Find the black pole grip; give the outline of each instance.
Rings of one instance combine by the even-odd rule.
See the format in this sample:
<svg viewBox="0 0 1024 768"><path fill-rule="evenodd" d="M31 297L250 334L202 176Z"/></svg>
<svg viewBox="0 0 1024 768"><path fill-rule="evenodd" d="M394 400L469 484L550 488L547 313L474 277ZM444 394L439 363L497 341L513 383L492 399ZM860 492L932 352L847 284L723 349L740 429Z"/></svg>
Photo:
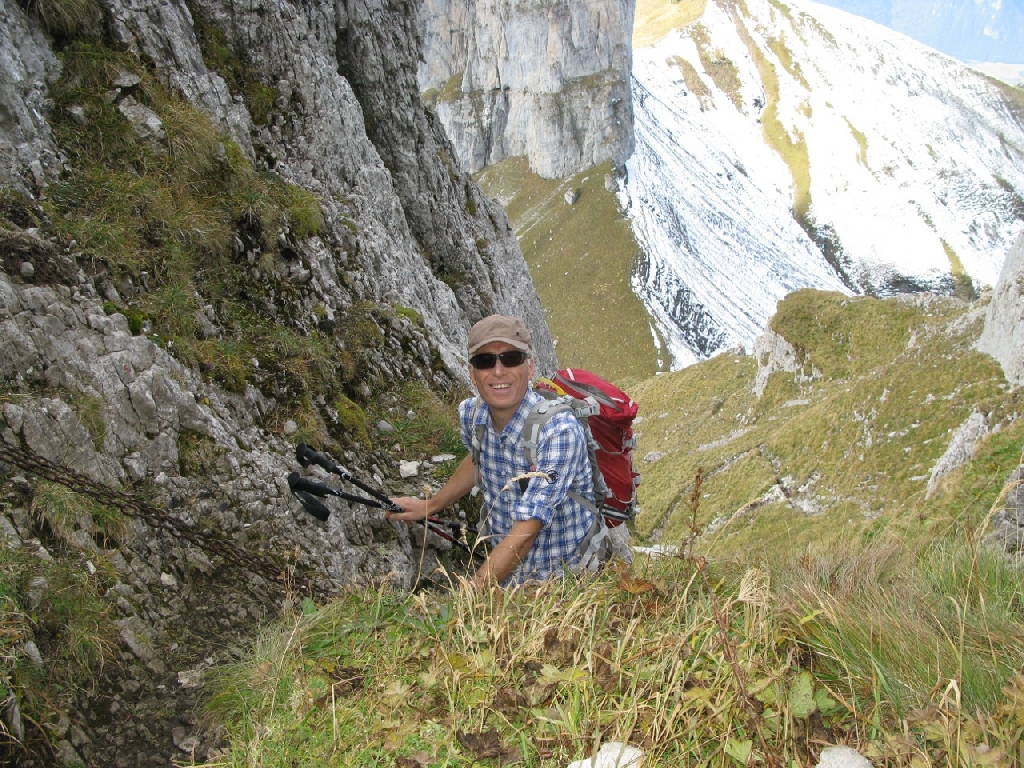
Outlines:
<svg viewBox="0 0 1024 768"><path fill-rule="evenodd" d="M298 472L291 472L287 478L289 486L293 493L296 491L303 491L321 497L330 495L339 497L340 493L326 484L320 483L301 476Z"/></svg>
<svg viewBox="0 0 1024 768"><path fill-rule="evenodd" d="M322 522L326 522L330 514L330 510L320 501L316 498L308 493L303 491L293 491L293 493L300 502L304 510L318 520Z"/></svg>
<svg viewBox="0 0 1024 768"><path fill-rule="evenodd" d="M303 443L296 446L296 458L302 467L307 467L311 464L315 464L322 467L329 472L340 474L338 466L326 456L316 451Z"/></svg>
<svg viewBox="0 0 1024 768"><path fill-rule="evenodd" d="M361 490L368 493L380 502L380 507L389 511L402 512L401 508L391 502L388 496L356 478L348 470L333 462L329 457L314 450L305 444L299 444L296 448L296 458L302 467L307 467L311 464L315 464L351 483ZM341 496L345 498L351 497Z"/></svg>

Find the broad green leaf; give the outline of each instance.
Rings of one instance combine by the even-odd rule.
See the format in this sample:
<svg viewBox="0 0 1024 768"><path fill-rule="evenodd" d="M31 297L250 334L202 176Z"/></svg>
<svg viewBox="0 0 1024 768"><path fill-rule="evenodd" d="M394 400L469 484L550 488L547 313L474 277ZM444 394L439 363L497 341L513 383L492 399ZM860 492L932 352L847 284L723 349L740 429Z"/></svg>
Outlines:
<svg viewBox="0 0 1024 768"><path fill-rule="evenodd" d="M752 749L752 740L740 740L729 737L726 742L725 747L726 753L743 765L746 765L750 757Z"/></svg>
<svg viewBox="0 0 1024 768"><path fill-rule="evenodd" d="M762 687L758 687L761 683L756 683L753 693L754 697L763 704L768 705L775 704L778 700L778 693L776 685L769 680L764 680L768 683Z"/></svg>
<svg viewBox="0 0 1024 768"><path fill-rule="evenodd" d="M793 716L802 719L807 718L815 711L817 706L814 697L814 682L811 673L807 671L802 671L793 680L789 693L788 702Z"/></svg>
<svg viewBox="0 0 1024 768"><path fill-rule="evenodd" d="M831 698L827 689L822 687L817 689L814 694L814 701L819 712L823 715L827 715L837 710L839 706L835 700Z"/></svg>
<svg viewBox="0 0 1024 768"><path fill-rule="evenodd" d="M494 653L490 648L485 648L476 653L471 657L478 669L488 671L492 670L494 665Z"/></svg>
<svg viewBox="0 0 1024 768"><path fill-rule="evenodd" d="M696 699L706 703L710 701L711 695L707 688L699 687L694 687L685 691L684 698L690 700Z"/></svg>

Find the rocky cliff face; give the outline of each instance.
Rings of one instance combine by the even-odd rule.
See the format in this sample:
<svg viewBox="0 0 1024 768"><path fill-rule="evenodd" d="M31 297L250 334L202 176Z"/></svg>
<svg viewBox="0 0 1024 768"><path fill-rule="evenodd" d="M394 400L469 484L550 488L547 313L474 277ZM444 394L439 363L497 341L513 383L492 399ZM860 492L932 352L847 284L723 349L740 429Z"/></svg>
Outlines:
<svg viewBox="0 0 1024 768"><path fill-rule="evenodd" d="M144 145L137 156L161 163L177 151L157 111L143 104L141 78L152 78L187 106L177 114L202 114L225 136L211 167L245 166L251 178L276 178L316 197L321 221L312 234L281 227L261 246L239 229L225 254L199 254L232 270L259 321L277 325L296 338L327 345L325 358L348 370L346 385L371 398L369 383L415 382L447 390L466 380L465 341L469 325L492 310L520 315L533 330L540 371L552 371L557 361L540 305L505 214L466 176L436 116L423 105L416 80L420 51L414 4L405 2L185 2L181 0L86 0L77 4L23 4L0 0L0 433L5 451L28 451L108 487L137 487L162 514L163 527L136 516L115 533L100 531L87 514L53 524L39 505L40 478L9 458L0 464L0 540L5 570L12 562L32 585L25 604L35 611L48 600L47 563L55 563L105 599L103 611L118 629L106 640L116 656L101 678L72 692L42 730L31 728L51 715L18 707L19 691L1 705L4 732L51 744L36 764L159 765L206 756L217 740L197 727L193 710L205 667L223 660L260 619L280 611L288 584L240 569L180 531L188 529L271 560L278 576L294 566L323 588L388 581L408 588L416 578L419 559L405 527L386 524L378 511L336 503L327 526L315 526L287 492L298 426L281 415L291 397L344 433L338 403L275 386L258 349L243 362L255 376L228 390L203 367L184 364L168 343L131 312L160 273L108 269L105 251L60 235L51 204L55 189L84 175L53 127L59 122L113 141L89 123L98 119L88 105L57 103L53 96L72 45L130 65L132 72L106 71L106 96ZM394 459L348 445L337 457L372 486L403 493ZM228 345L226 305L195 286L194 342ZM2 646L4 666L42 675L55 649L26 635ZM244 62L249 93L211 61L210 40L223 61ZM357 324L368 346L356 354L342 332ZM75 7L86 16L47 23L46 12ZM149 231L147 248L168 234Z"/></svg>
<svg viewBox="0 0 1024 768"><path fill-rule="evenodd" d="M1008 381L1017 387L1024 383L1024 234L1021 234L1008 252L988 309L983 333L978 342L978 349L994 357L1000 364Z"/></svg>
<svg viewBox="0 0 1024 768"><path fill-rule="evenodd" d="M162 79L226 128L255 163L316 194L322 205L327 231L313 247L352 275L353 294L378 300L384 297L420 312L448 367L461 370L465 335L472 322L493 310L519 314L534 329L542 369L554 365L553 349L540 306L504 213L465 176L436 118L423 106L416 88L416 65L420 57L413 4L379 2L338 4L263 2L243 7L227 3L203 3L202 10L235 50L244 51L253 76L272 88L273 104L255 122L238 94L231 93L223 77L206 66L187 4L181 1L113 3L103 9L109 33L119 46L150 61ZM46 80L58 74L59 65L39 27L26 18L14 1L0 3L0 47L6 72L0 95L5 117L0 135L3 182L18 189L39 189L58 171L57 152L46 125ZM336 285L320 285L329 310L346 303ZM336 247L350 229L358 230L349 248Z"/></svg>
<svg viewBox="0 0 1024 768"><path fill-rule="evenodd" d="M573 1L553 4L507 0L424 0L420 10L424 41L418 83L440 118L464 167L472 173L508 157L527 156L532 170L547 179L567 176L610 159L620 165L633 151L630 83L633 0Z"/></svg>
<svg viewBox="0 0 1024 768"><path fill-rule="evenodd" d="M228 660L230 646L251 641L258 622L280 612L285 593L274 577L224 561L222 549L238 547L275 568L299 567L329 592L341 585L392 584L407 589L416 581L418 559L404 527L391 527L377 510L335 503L326 525L316 525L289 494L286 476L298 468L288 436L265 429L275 404L252 387L239 396L210 385L145 336L134 335L122 313L107 314L91 280L53 286L37 285L0 274L0 375L6 386L0 409L0 449L35 453L104 486L134 488L132 494L164 512L157 520L135 517L114 535L103 535L89 515L72 517L61 534L40 500L44 483L10 460L0 463L0 546L8 556L2 562L30 576L29 602L42 617L50 589L60 588L42 562L58 562L78 578L102 584L114 661L90 686L84 686L51 717L22 705L28 717L43 717L54 754L26 765L165 765L192 757L205 759L216 746L216 736L198 728L195 712L206 667ZM411 322L395 322L376 360L384 376L413 378L431 362L404 354L403 347L427 349ZM44 631L3 646L13 668L49 665L55 638ZM384 458L355 451L339 458L366 481L398 492L392 465ZM37 734L5 707L7 728L43 755ZM181 536L181 527L202 533L199 545ZM87 494L88 487L73 481L68 490ZM432 553L426 563L427 573L437 561ZM36 253L29 263L43 263Z"/></svg>

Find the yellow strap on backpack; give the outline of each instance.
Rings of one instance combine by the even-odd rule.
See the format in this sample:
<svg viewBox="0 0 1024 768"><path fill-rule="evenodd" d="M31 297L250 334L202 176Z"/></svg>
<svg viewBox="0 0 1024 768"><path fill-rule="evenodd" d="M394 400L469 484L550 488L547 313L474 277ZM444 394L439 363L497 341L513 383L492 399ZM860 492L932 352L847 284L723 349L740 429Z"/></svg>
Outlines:
<svg viewBox="0 0 1024 768"><path fill-rule="evenodd" d="M544 377L538 377L534 382L535 387L539 384L544 388L555 393L558 396L563 396L568 393L563 388L550 378Z"/></svg>

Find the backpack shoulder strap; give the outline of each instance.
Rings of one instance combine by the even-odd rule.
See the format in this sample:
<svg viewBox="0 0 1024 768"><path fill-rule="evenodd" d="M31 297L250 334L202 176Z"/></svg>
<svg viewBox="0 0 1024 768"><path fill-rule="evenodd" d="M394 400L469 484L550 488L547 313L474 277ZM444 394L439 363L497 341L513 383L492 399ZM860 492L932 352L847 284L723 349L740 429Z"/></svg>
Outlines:
<svg viewBox="0 0 1024 768"><path fill-rule="evenodd" d="M482 405L482 398L476 396L470 418L471 436L471 459L475 468L474 481L475 479L475 485L479 487L480 472L479 467L479 460L482 449L482 445L486 434L487 424L478 422L478 420Z"/></svg>
<svg viewBox="0 0 1024 768"><path fill-rule="evenodd" d="M560 396L539 390L547 398L536 405L527 416L522 435L522 441L526 457L531 469L536 469L540 433L543 426L556 414L569 410L581 425L585 435L589 462L591 466L593 487L596 505L577 493L570 491L569 495L600 517L601 504L608 494L608 489L597 460L597 444L590 429L589 418L599 414L600 405L594 398L588 397L584 400L568 395Z"/></svg>
<svg viewBox="0 0 1024 768"><path fill-rule="evenodd" d="M553 417L557 414L566 411L573 411L573 398L569 396L556 396L542 392L546 398L533 406L527 415L522 432L521 438L527 462L532 470L536 470L540 434L543 427Z"/></svg>

